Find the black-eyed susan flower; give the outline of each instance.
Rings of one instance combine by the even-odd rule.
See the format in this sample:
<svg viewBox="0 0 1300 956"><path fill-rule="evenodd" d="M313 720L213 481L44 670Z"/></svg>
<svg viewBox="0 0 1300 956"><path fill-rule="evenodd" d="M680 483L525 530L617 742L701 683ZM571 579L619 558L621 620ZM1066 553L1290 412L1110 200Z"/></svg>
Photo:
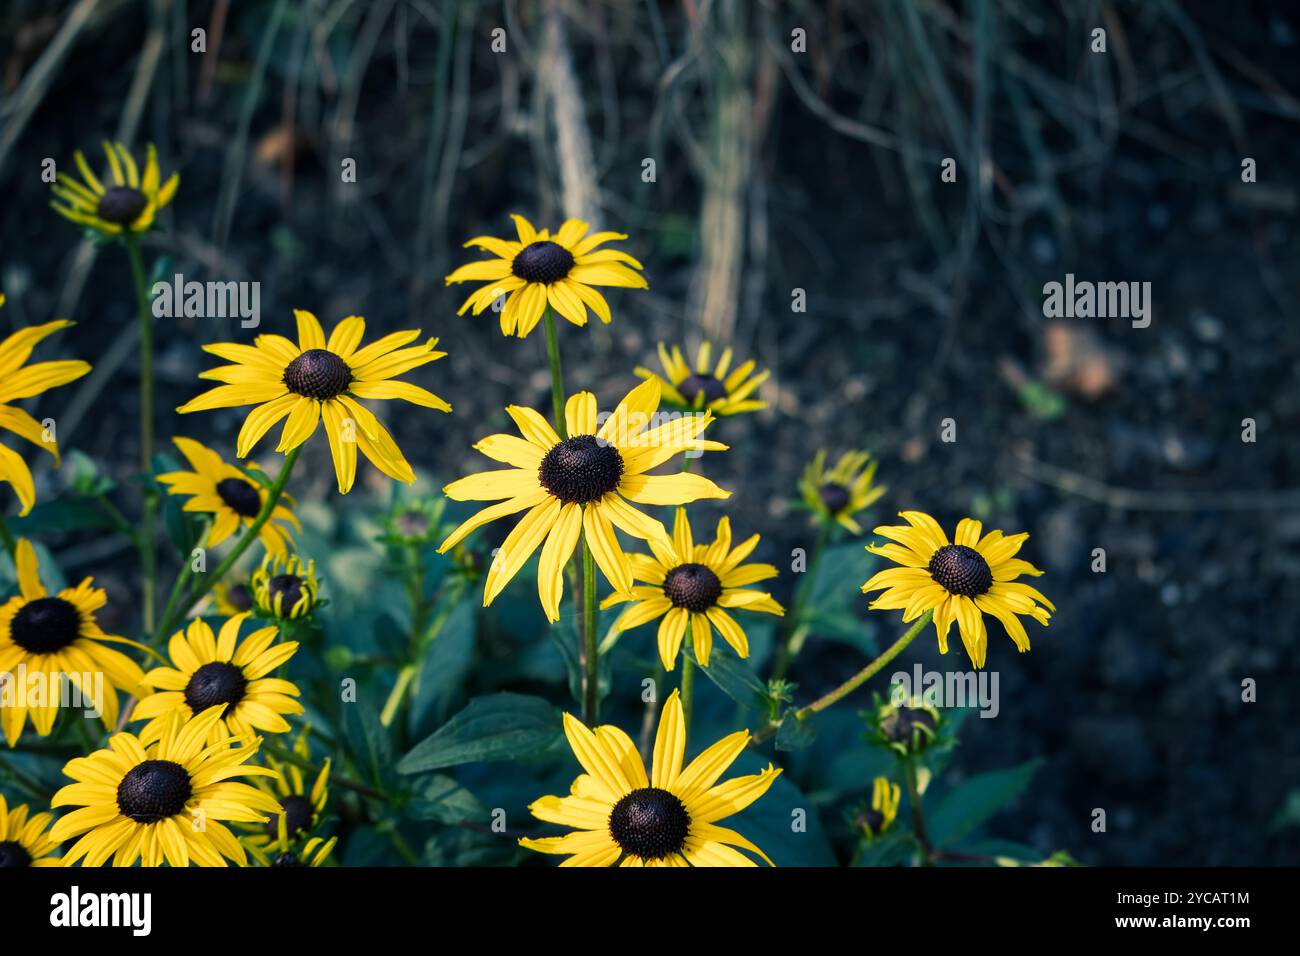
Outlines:
<svg viewBox="0 0 1300 956"><path fill-rule="evenodd" d="M214 744L223 734L250 735L257 731L284 733L291 729L282 715L303 713L299 688L290 681L267 676L295 655L299 642L277 642L278 630L275 626L262 627L239 639L239 630L250 614L244 613L226 620L215 637L205 620L193 619L185 631L172 635L167 652L172 666L153 669L144 675L144 682L155 691L138 702L131 718L150 720L138 736L147 744L161 737L173 712L187 718L216 707L221 721L209 731Z"/></svg>
<svg viewBox="0 0 1300 956"><path fill-rule="evenodd" d="M1046 626L1054 605L1031 585L1014 580L1023 574L1038 576L1043 572L1015 556L1029 535L1025 533L1006 535L998 529L981 536L981 522L968 518L959 522L953 543L931 515L911 511L899 513L909 525L876 527L873 532L896 542L881 546L867 545L867 550L904 566L880 571L863 585L862 591L885 590L870 606L874 609L904 609L904 622L912 621L933 608L940 652L946 654L948 630L955 621L964 645L975 668L983 668L988 647L984 613L999 619L1020 652L1029 651L1029 639L1017 615L1028 615Z"/></svg>
<svg viewBox="0 0 1300 956"><path fill-rule="evenodd" d="M7 430L51 453L58 465L59 455L57 443L40 422L26 411L12 403L35 396L84 376L92 368L87 362L76 360L51 361L25 365L35 345L50 335L74 324L66 319L18 330L0 342L0 431ZM10 483L17 495L22 516L28 514L35 503L35 487L31 472L20 454L0 443L0 482ZM0 294L0 308L6 299Z"/></svg>
<svg viewBox="0 0 1300 956"><path fill-rule="evenodd" d="M901 796L900 786L879 775L873 780L871 806L862 808L856 815L854 822L860 833L868 839L874 839L880 836L890 828L896 818Z"/></svg>
<svg viewBox="0 0 1300 956"><path fill-rule="evenodd" d="M755 375L756 362L750 360L732 369L733 349L725 348L715 364L712 360L712 343L705 341L699 346L693 367L684 357L681 347L674 345L670 351L662 342L658 346L658 354L663 371L663 375L639 366L635 371L641 378L657 378L662 382L664 401L679 407L710 410L721 417L755 411L768 407L768 403L749 397L771 376L767 369Z"/></svg>
<svg viewBox="0 0 1300 956"><path fill-rule="evenodd" d="M902 756L919 753L937 741L941 723L941 715L938 709L918 695L879 703L869 717L874 741Z"/></svg>
<svg viewBox="0 0 1300 956"><path fill-rule="evenodd" d="M248 860L244 849L225 823L263 823L279 810L276 799L262 790L233 778L273 775L275 771L248 763L260 749L260 739L222 736L221 707L213 707L185 721L178 710L167 716L159 739L148 745L129 732L111 736L108 747L66 763L63 773L77 782L61 788L52 799L52 807L75 806L79 808L59 818L49 833L56 842L81 837L64 856L64 865L101 866L112 857L114 866L131 866L139 859L144 866L224 866L227 859L244 866Z"/></svg>
<svg viewBox="0 0 1300 956"><path fill-rule="evenodd" d="M714 627L742 659L749 656L748 640L741 626L728 611L744 610L783 615L785 609L767 593L750 589L746 586L777 576L778 570L770 564L742 564L760 540L757 533L733 549L729 518L720 518L713 542L696 544L684 507L676 511L672 540L649 540L652 555L634 554L629 556L634 579L646 583L634 585L628 593L614 592L602 604L603 609L628 600L634 602L615 620L614 629L621 632L659 618L658 645L663 667L672 672L685 634L690 630L695 655L702 666L708 666Z"/></svg>
<svg viewBox="0 0 1300 956"><path fill-rule="evenodd" d="M194 470L169 472L157 476L172 495L189 496L182 509L188 512L213 514L213 521L207 540L208 547L216 547L238 531L240 526L249 527L261 512L269 495L268 488L252 479L237 467L224 461L218 453L196 441L185 437L175 437L173 441ZM292 511L293 498L282 494L268 519L257 533L268 552L279 554L285 551L289 532L277 526L276 521L302 530Z"/></svg>
<svg viewBox="0 0 1300 956"><path fill-rule="evenodd" d="M486 282L465 301L458 313L471 309L477 317L502 295L509 295L500 314L501 333L525 338L537 324L548 305L574 325L584 326L589 308L605 323L612 321L610 307L596 286L648 288L639 261L619 250L597 248L609 241L626 239L627 235L611 232L588 233L589 225L576 219L567 220L553 236L545 229L538 231L523 216L513 215L519 241L483 236L467 241L465 247L478 246L496 257L463 265L445 278L447 284L471 281Z"/></svg>
<svg viewBox="0 0 1300 956"><path fill-rule="evenodd" d="M723 450L728 446L697 438L713 420L709 414L670 417L656 425L660 383L651 379L631 391L599 429L596 398L584 391L567 399L565 415L568 438L561 440L547 420L534 410L518 406L506 407L524 438L501 434L489 436L474 446L481 453L513 467L473 474L445 486L444 493L453 500L502 501L482 510L459 526L438 549L443 554L475 529L494 520L523 511L528 511L506 538L491 565L485 582L484 607L490 604L538 547L542 548L538 578L540 601L549 620L558 620L563 587L563 569L583 533L603 574L616 591L625 592L632 587L631 565L615 534L615 528L640 539L667 539L662 524L631 505L678 505L704 498L725 498L731 495L706 478L690 473L651 475L645 473L687 449Z"/></svg>
<svg viewBox="0 0 1300 956"><path fill-rule="evenodd" d="M387 544L402 547L412 547L426 544L441 536L443 515L446 505L445 499L432 500L423 498L396 501L382 520L383 533L380 539Z"/></svg>
<svg viewBox="0 0 1300 956"><path fill-rule="evenodd" d="M93 578L87 577L76 586L51 595L41 583L35 550L27 539L18 540L15 558L20 593L0 607L0 673L40 675L46 687L66 678L101 712L105 726L114 726L118 712L117 690L135 694L144 676L139 666L128 656L105 645L109 642L139 646L124 638L103 633L96 621L96 612L108 602L104 590L93 587ZM60 703L60 694L44 694L40 701L30 701L20 692L0 710L0 721L9 747L15 745L29 716L37 733L44 737L51 732Z"/></svg>
<svg viewBox="0 0 1300 956"><path fill-rule="evenodd" d="M686 743L686 723L677 690L665 702L658 726L649 776L632 740L622 730L608 724L591 730L573 715L564 715L565 734L584 773L575 778L568 797L544 796L528 807L538 820L575 828L564 836L520 840L520 845L538 852L567 856L560 866L609 866L621 861L621 866L757 866L735 846L759 856L771 866L771 860L754 844L736 831L719 826L717 822L742 810L766 793L781 771L771 765L758 774L736 777L719 784L718 779L745 749L751 739L746 731L735 732L714 744L683 769Z"/></svg>
<svg viewBox="0 0 1300 956"><path fill-rule="evenodd" d="M212 591L212 602L217 614L222 617L230 617L246 611L252 610L254 606L254 598L249 583L242 581L229 582L221 581L214 585Z"/></svg>
<svg viewBox="0 0 1300 956"><path fill-rule="evenodd" d="M862 534L862 529L853 516L871 505L885 493L886 487L873 484L878 464L867 451L851 451L843 454L831 469L825 467L826 451L820 449L801 475L800 488L804 503L824 522L834 521L853 534Z"/></svg>
<svg viewBox="0 0 1300 956"><path fill-rule="evenodd" d="M260 779L255 784L276 798L280 807L278 814L258 832L243 838L246 846L266 849L276 847L283 853L310 833L318 824L328 801L328 784L331 762L327 757L321 768L310 782L305 778L303 770L295 763L279 760L268 752L265 765L276 771L277 777ZM309 728L303 728L295 742L293 752L301 762L309 762L311 756L308 738Z"/></svg>
<svg viewBox="0 0 1300 956"><path fill-rule="evenodd" d="M157 212L172 202L179 182L179 175L174 173L162 183L154 144L148 144L143 175L133 156L123 143L102 143L113 181L106 185L94 174L80 149L73 154L82 180L60 173L51 189L56 198L51 205L59 214L72 221L107 235L118 235L124 232L140 233L152 228Z"/></svg>
<svg viewBox="0 0 1300 956"><path fill-rule="evenodd" d="M296 850L291 847L286 838L281 837L275 843L264 847L260 846L248 845L248 850L261 866L275 868L313 868L325 865L337 843L338 837L323 838L319 837L311 837Z"/></svg>
<svg viewBox="0 0 1300 956"><path fill-rule="evenodd" d="M398 399L449 413L451 406L431 391L394 378L446 355L434 349L439 339L431 338L419 345L409 346L421 334L417 329L393 333L359 349L365 326L364 318L352 315L338 322L327 340L318 319L308 311L296 310L298 344L274 333L258 335L251 346L232 342L207 345L203 350L234 363L208 370L199 377L223 383L178 408L180 413L256 404L246 418L237 440L237 457L244 459L271 427L286 419L276 451L287 453L309 440L323 419L341 493L347 493L354 483L358 448L383 474L410 484L415 475L388 431L359 399Z"/></svg>
<svg viewBox="0 0 1300 956"><path fill-rule="evenodd" d="M0 869L30 867L56 867L62 865L62 859L51 856L58 844L49 837L48 829L53 817L51 813L41 813L29 816L29 807L23 803L10 809L4 796L0 793Z"/></svg>
<svg viewBox="0 0 1300 956"><path fill-rule="evenodd" d="M297 554L285 555L268 554L253 574L250 581L255 609L262 617L286 620L297 620L310 614L319 603L319 583L316 576L314 561L303 561Z"/></svg>

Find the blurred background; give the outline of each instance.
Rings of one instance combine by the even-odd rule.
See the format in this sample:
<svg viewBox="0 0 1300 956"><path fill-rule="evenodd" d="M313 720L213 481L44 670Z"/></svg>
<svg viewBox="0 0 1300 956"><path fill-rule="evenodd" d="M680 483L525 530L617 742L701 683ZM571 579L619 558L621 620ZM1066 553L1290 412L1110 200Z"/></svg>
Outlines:
<svg viewBox="0 0 1300 956"><path fill-rule="evenodd" d="M569 386L617 401L660 342L723 341L772 371L765 412L720 421L713 431L734 448L699 467L736 495L726 505L738 534L763 533L761 558L788 568L790 549L812 545L809 515L792 507L799 473L817 450L871 449L888 490L866 527L913 508L1033 534L1023 555L1048 572L1038 583L1059 609L1025 656L994 626L988 660L1001 679L999 717L965 722L957 766L969 770L1046 760L994 833L1093 864L1294 864L1300 847L1300 728L1295 701L1300 643L1300 324L1296 320L1300 13L1290 3L891 0L622 2L418 0L8 0L0 11L3 330L64 316L80 324L44 349L92 360L96 372L50 398L63 448L83 451L129 486L136 457L136 335L129 277L119 249L97 248L49 210L42 160L68 168L78 147L96 164L100 139L157 143L164 172L181 171L180 191L145 248L163 276L261 282L262 327L243 331L234 318L159 321L159 441L186 433L231 454L242 413L173 416L168 411L197 393L203 344L292 329L292 308L310 308L326 323L362 313L375 334L416 325L441 338L449 357L409 377L453 402L455 414L380 410L428 489L485 465L470 444L501 426L503 405L549 401L543 335L503 343L494 316L456 317L469 287L444 287L443 275L479 254L460 247L472 235L509 235L511 211L553 227L570 215L622 233L647 270L649 293L613 293L614 325L560 329ZM872 641L898 631L897 615L869 614L856 586L869 575L865 554L854 544L840 576L859 632L815 634L791 672L806 701L860 668ZM1153 322L1043 317L1043 283L1078 280L1151 282ZM40 530L70 576L92 573L116 596L134 593L129 548L109 532L48 522ZM389 481L364 464L354 494L339 500L324 441L311 443L291 489L318 524L389 501ZM945 659L922 637L901 662L966 669L959 646ZM36 461L42 499L69 479ZM326 587L345 588L353 568L336 560ZM103 626L131 629L128 600ZM796 575L784 574L773 589L787 604ZM1107 810L1107 833L1091 832L1093 808ZM1242 704L1244 679L1257 682L1258 702ZM956 442L939 440L943 419L956 421ZM343 160L356 160L356 183L341 181ZM956 182L940 181L944 159L955 159ZM1093 549L1106 549L1106 572L1092 571ZM1243 159L1254 159L1257 182L1242 182ZM1242 442L1244 418L1256 421L1257 441Z"/></svg>

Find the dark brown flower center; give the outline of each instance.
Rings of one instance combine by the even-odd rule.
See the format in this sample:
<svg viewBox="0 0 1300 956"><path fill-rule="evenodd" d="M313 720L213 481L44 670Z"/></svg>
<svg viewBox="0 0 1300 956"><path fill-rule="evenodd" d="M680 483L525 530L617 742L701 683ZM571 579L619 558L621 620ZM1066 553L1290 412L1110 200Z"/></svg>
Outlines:
<svg viewBox="0 0 1300 956"><path fill-rule="evenodd" d="M704 565L696 563L687 563L671 569L664 578L663 591L676 607L684 608L692 612L701 613L715 605L723 589L720 580L714 571Z"/></svg>
<svg viewBox="0 0 1300 956"><path fill-rule="evenodd" d="M920 707L898 706L881 719L880 728L884 737L894 743L900 743L910 747L914 744L920 745L928 742L935 732L936 722L934 715L930 711Z"/></svg>
<svg viewBox="0 0 1300 956"><path fill-rule="evenodd" d="M851 494L845 486L837 483L825 483L819 490L820 498L823 504L832 515L836 515L843 511L850 502Z"/></svg>
<svg viewBox="0 0 1300 956"><path fill-rule="evenodd" d="M109 189L100 197L97 212L100 219L117 225L126 226L134 222L148 206L148 197L138 190L127 187L115 187Z"/></svg>
<svg viewBox="0 0 1300 956"><path fill-rule="evenodd" d="M428 514L421 511L414 510L404 512L398 516L396 523L398 531L403 535L409 537L417 537L426 534L429 530L430 523Z"/></svg>
<svg viewBox="0 0 1300 956"><path fill-rule="evenodd" d="M512 271L514 275L530 283L552 284L566 277L576 261L571 252L556 242L544 240L531 243L524 248L513 258Z"/></svg>
<svg viewBox="0 0 1300 956"><path fill-rule="evenodd" d="M249 481L233 477L224 479L216 484L216 490L220 498L234 511L242 517L255 518L261 510L261 499L258 489Z"/></svg>
<svg viewBox="0 0 1300 956"><path fill-rule="evenodd" d="M332 399L346 390L353 380L352 370L341 357L326 349L313 348L304 351L289 363L283 374L283 382L289 390L299 395L321 401Z"/></svg>
<svg viewBox="0 0 1300 956"><path fill-rule="evenodd" d="M623 473L623 461L619 452L612 444L601 441L593 435L582 435L569 438L554 446L543 459L539 468L539 481L545 489L563 502L584 504L597 500L617 488Z"/></svg>
<svg viewBox="0 0 1300 956"><path fill-rule="evenodd" d="M976 550L968 546L949 544L938 549L931 558L928 568L932 578L952 594L974 597L986 593L993 584L992 572L985 558Z"/></svg>
<svg viewBox="0 0 1300 956"><path fill-rule="evenodd" d="M611 837L625 853L646 860L661 860L683 850L690 828L690 817L683 802L674 794L664 789L648 787L635 790L623 797L611 811L608 824Z"/></svg>
<svg viewBox="0 0 1300 956"><path fill-rule="evenodd" d="M43 597L27 602L16 612L11 623L11 637L15 644L32 654L49 654L59 651L75 642L80 635L81 614L77 607L68 601L57 597Z"/></svg>
<svg viewBox="0 0 1300 956"><path fill-rule="evenodd" d="M727 392L723 382L711 374L698 372L688 375L676 388L688 402L695 403L697 396L703 396L704 404L726 397Z"/></svg>
<svg viewBox="0 0 1300 956"><path fill-rule="evenodd" d="M884 814L880 811L873 808L868 808L859 813L856 821L860 829L867 831L871 836L879 836L885 819Z"/></svg>
<svg viewBox="0 0 1300 956"><path fill-rule="evenodd" d="M251 609L253 605L253 598L248 587L244 584L234 584L227 592L226 596L229 603L239 611L245 611Z"/></svg>
<svg viewBox="0 0 1300 956"><path fill-rule="evenodd" d="M119 811L136 822L144 824L155 823L181 813L193 793L190 775L180 764L166 760L146 760L136 766L126 774L118 785L116 794Z"/></svg>
<svg viewBox="0 0 1300 956"><path fill-rule="evenodd" d="M301 795L289 795L281 799L281 806L284 811L286 834L290 839L300 832L310 828L314 815L314 808L309 800ZM266 824L266 831L269 836L274 837L278 836L278 818L273 818Z"/></svg>
<svg viewBox="0 0 1300 956"><path fill-rule="evenodd" d="M243 699L247 690L248 681L240 667L232 663L219 661L205 664L196 670L187 683L184 693L186 703L195 715L211 707L219 705L233 706Z"/></svg>
<svg viewBox="0 0 1300 956"><path fill-rule="evenodd" d="M270 606L278 614L286 615L291 613L304 594L304 582L302 578L291 574L282 574L272 577L267 583L267 590L270 600Z"/></svg>
<svg viewBox="0 0 1300 956"><path fill-rule="evenodd" d="M28 852L20 843L13 841L0 841L0 869L7 868L26 868L33 860Z"/></svg>

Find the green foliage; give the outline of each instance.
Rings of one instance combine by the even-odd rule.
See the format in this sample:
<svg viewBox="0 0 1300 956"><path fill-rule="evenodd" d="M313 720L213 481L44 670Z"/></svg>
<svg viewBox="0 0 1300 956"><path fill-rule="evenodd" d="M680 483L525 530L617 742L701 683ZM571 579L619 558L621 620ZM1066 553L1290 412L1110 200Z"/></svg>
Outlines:
<svg viewBox="0 0 1300 956"><path fill-rule="evenodd" d="M509 693L501 693L474 699L436 732L412 748L398 763L397 770L403 774L414 774L479 761L500 761L532 757L561 744L563 733L558 711L546 701L539 698Z"/></svg>

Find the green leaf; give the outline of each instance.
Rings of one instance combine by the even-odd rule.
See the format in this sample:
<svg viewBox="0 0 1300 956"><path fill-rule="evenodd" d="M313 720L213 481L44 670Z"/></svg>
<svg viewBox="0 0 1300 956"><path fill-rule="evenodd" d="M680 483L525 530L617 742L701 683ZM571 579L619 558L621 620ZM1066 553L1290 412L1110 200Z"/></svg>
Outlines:
<svg viewBox="0 0 1300 956"><path fill-rule="evenodd" d="M474 699L434 734L417 744L397 765L398 773L411 774L474 762L508 760L538 754L557 744L562 737L562 725L558 711L547 702L539 698L511 693L499 693Z"/></svg>
<svg viewBox="0 0 1300 956"><path fill-rule="evenodd" d="M947 846L968 835L1016 798L1027 786L1042 762L1039 757L1014 768L976 775L953 788L939 801L927 820L930 836L937 847Z"/></svg>
<svg viewBox="0 0 1300 956"><path fill-rule="evenodd" d="M464 822L486 820L489 810L473 794L448 775L437 774L430 778L424 790L408 806L408 817L419 820L430 820L446 825L457 825Z"/></svg>
<svg viewBox="0 0 1300 956"><path fill-rule="evenodd" d="M767 693L765 685L748 665L737 656L731 648L719 641L712 647L709 666L700 668L707 677L732 699L746 708L760 710L765 709ZM693 650L687 651L697 663Z"/></svg>
<svg viewBox="0 0 1300 956"><path fill-rule="evenodd" d="M382 780L385 772L392 764L392 746L387 730L380 721L377 710L367 699L359 698L356 702L344 705L343 723L345 735L349 744L349 750L364 776L382 790Z"/></svg>
<svg viewBox="0 0 1300 956"><path fill-rule="evenodd" d="M107 530L115 528L113 523L93 501L85 499L57 499L37 504L27 516L10 519L10 525L14 535L31 537L51 532L85 530Z"/></svg>
<svg viewBox="0 0 1300 956"><path fill-rule="evenodd" d="M78 495L90 498L107 494L114 489L115 484L111 477L105 474L94 460L83 452L74 449L64 456L63 469L67 486Z"/></svg>
<svg viewBox="0 0 1300 956"><path fill-rule="evenodd" d="M797 719L792 709L785 716L778 729L775 740L776 749L782 751L792 751L804 749L812 744L816 735L815 729L808 720Z"/></svg>
<svg viewBox="0 0 1300 956"><path fill-rule="evenodd" d="M476 611L471 600L461 600L449 614L437 634L429 643L422 656L419 674L412 697L409 724L413 737L423 735L446 719L473 665L476 636Z"/></svg>

